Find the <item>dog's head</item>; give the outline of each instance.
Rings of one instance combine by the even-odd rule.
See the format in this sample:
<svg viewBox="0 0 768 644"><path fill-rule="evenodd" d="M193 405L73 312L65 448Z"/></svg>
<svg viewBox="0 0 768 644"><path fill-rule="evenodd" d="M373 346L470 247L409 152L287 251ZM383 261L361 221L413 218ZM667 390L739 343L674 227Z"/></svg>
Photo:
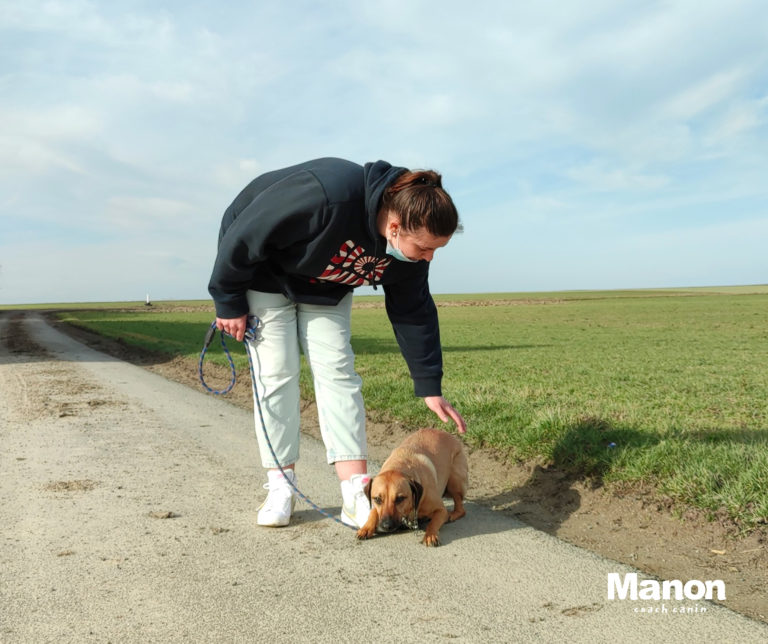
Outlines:
<svg viewBox="0 0 768 644"><path fill-rule="evenodd" d="M422 485L397 471L390 470L379 474L371 479L365 487L365 492L373 509L375 509L378 516L377 531L382 532L391 532L403 526L412 528L418 513L418 507L422 497L423 489Z"/></svg>

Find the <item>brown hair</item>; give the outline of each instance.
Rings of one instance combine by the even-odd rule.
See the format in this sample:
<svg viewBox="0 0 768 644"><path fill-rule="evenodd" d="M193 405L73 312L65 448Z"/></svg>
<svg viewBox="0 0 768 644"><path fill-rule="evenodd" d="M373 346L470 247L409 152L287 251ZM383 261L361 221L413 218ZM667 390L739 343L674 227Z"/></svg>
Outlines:
<svg viewBox="0 0 768 644"><path fill-rule="evenodd" d="M406 231L413 231L424 228L433 235L440 237L448 237L461 228L457 210L450 196L442 187L441 175L432 170L419 170L417 171L407 171L400 175L384 192L381 204L382 209L391 211L399 217L401 227Z"/></svg>

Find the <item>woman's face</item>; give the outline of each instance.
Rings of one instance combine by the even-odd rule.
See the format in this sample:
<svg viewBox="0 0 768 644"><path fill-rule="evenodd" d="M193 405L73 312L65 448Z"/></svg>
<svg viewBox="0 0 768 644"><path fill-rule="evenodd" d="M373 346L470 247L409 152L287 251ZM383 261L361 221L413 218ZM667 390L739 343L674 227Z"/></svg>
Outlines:
<svg viewBox="0 0 768 644"><path fill-rule="evenodd" d="M431 261L436 250L445 246L450 240L452 236L439 237L432 234L425 228L412 231L404 231L399 225L394 227L390 232L390 240L393 246L397 247L408 258L414 260L422 260Z"/></svg>

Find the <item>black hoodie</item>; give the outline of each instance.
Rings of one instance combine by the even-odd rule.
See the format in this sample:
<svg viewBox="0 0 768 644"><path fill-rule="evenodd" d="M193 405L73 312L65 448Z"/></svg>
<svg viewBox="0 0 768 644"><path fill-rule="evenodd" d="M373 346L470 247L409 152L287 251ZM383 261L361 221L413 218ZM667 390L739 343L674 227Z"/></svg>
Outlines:
<svg viewBox="0 0 768 644"><path fill-rule="evenodd" d="M232 319L248 313L247 289L281 294L298 303L335 305L356 286L383 285L387 312L402 353L409 368L417 397L441 395L442 361L437 311L428 287L429 261L401 262L386 254L386 241L377 231L377 217L383 192L405 169L380 161L362 166L337 158L323 158L260 175L244 189L224 213L220 230L218 251L209 285L218 317Z"/></svg>

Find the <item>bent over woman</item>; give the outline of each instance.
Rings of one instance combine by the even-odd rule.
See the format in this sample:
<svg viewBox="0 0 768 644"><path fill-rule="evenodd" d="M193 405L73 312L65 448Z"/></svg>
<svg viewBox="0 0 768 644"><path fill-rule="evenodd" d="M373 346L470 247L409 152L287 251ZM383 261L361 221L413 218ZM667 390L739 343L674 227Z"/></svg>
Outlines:
<svg viewBox="0 0 768 644"><path fill-rule="evenodd" d="M299 380L300 350L304 353L313 377L321 433L329 464L333 464L341 483L343 522L360 528L371 509L363 491L368 479L364 405L350 341L350 319L353 289L366 284L384 288L386 311L414 384L414 391L443 422L453 419L460 433L467 431L463 418L441 394L442 358L437 311L428 287L429 266L436 250L446 245L459 227L458 212L435 171L411 171L379 161L362 166L338 158L323 158L263 174L246 186L224 213L220 229L217 255L208 289L215 303L217 328L242 341L250 314L259 320L257 340L248 344L255 370L255 390L277 459L292 482L296 482L295 465L299 457ZM289 523L296 497L268 450L256 418L262 466L267 469L267 496L258 513L258 525L283 526Z"/></svg>

